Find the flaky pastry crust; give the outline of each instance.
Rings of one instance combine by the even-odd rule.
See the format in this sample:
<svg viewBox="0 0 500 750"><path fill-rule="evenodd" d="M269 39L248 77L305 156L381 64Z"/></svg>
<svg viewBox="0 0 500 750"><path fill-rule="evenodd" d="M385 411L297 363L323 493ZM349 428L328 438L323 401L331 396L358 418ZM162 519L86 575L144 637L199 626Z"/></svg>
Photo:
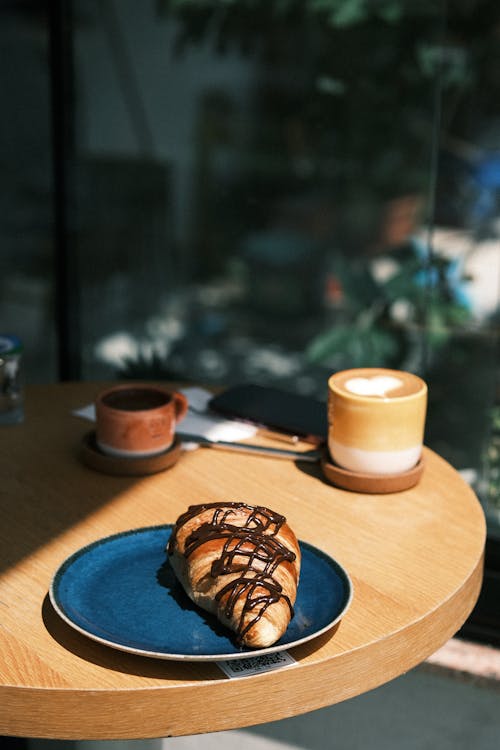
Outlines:
<svg viewBox="0 0 500 750"><path fill-rule="evenodd" d="M252 648L270 647L284 634L292 617L300 571L300 549L296 537L283 516L267 508L235 502L195 504L177 519L167 549L169 560L176 575L191 600L205 610L213 614L235 633L240 644Z"/></svg>

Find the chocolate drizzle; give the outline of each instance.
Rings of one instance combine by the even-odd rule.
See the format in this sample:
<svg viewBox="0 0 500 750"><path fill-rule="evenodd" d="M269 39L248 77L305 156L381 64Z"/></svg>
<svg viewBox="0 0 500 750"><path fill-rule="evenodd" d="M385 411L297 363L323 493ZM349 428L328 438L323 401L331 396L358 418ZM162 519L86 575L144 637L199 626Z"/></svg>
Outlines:
<svg viewBox="0 0 500 750"><path fill-rule="evenodd" d="M200 525L185 540L184 555L187 559L202 545L215 540L224 540L220 557L212 563L211 576L216 577L240 573L218 591L216 598L221 604L226 617L231 618L238 600L243 597L244 603L236 630L239 642L243 640L245 635L260 619L270 605L284 598L293 617L293 608L288 596L282 592L282 585L272 576L281 563L292 563L296 557L295 553L282 544L276 537L286 520L284 516L261 506L254 507L243 503L213 503L191 506L178 519L169 542L168 553L172 554L175 548L178 529L201 512L213 509L212 519ZM230 518L241 509L250 511L243 526L232 523Z"/></svg>

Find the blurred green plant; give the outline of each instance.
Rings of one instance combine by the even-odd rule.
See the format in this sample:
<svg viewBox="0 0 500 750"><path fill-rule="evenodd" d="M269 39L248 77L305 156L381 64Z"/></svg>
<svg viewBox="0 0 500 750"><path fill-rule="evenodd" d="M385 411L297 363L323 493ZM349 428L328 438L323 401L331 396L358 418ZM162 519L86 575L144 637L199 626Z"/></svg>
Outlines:
<svg viewBox="0 0 500 750"><path fill-rule="evenodd" d="M365 185L383 195L400 195L401 191L426 190L430 166L429 145L433 136L435 106L434 87L439 76L442 86L458 88L464 84L466 73L463 56L450 54L443 42L444 1L440 0L327 0L157 0L158 15L176 20L176 50L178 55L193 45L209 44L220 54L233 52L247 54L262 64L261 73L268 89L256 104L261 107L258 121L267 123L262 142L252 144L251 161L255 168L264 150L267 171L278 153L288 155L283 130L299 129L307 156L307 174L315 187L338 187L352 205L356 201L359 185Z"/></svg>
<svg viewBox="0 0 500 750"><path fill-rule="evenodd" d="M435 253L428 257L423 247L414 240L405 246L385 257L391 272L384 279L377 279L373 264L365 262L357 264L350 259L339 258L332 269L342 296L341 308L336 321L312 340L306 352L309 361L334 367L377 366L401 367L415 343L415 333L425 335L426 345L434 355L447 344L451 337L471 321L472 315L465 291L465 281L456 262ZM383 255L378 260L385 260Z"/></svg>
<svg viewBox="0 0 500 750"><path fill-rule="evenodd" d="M208 22L216 14L220 21L232 14L244 17L249 14L269 17L270 14L278 18L282 18L299 13L318 16L328 24L335 27L345 27L362 22L370 18L377 18L391 23L399 21L406 12L414 12L415 0L157 0L158 11L162 14L170 13L181 17L185 20L193 13L204 14ZM419 0L419 13L434 12L436 7L436 0Z"/></svg>
<svg viewBox="0 0 500 750"><path fill-rule="evenodd" d="M334 323L313 339L306 352L309 361L335 367L379 364L401 366L415 342L415 332L425 331L425 346L432 351L441 351L457 328L465 327L471 318L456 266L447 258L409 246L390 256L399 266L391 277L381 281L372 274L366 255L358 259L357 254L369 244L373 226L367 212L379 213L387 200L404 195L430 196L434 165L430 144L437 138L436 92L451 91L454 107L479 66L482 34L470 35L476 42L476 66L459 34L447 36L445 20L467 30L474 8L492 6L483 0L455 0L452 5L440 0L309 0L158 0L157 11L178 21L178 51L201 42L213 44L220 53L238 49L263 62L262 75L264 94L260 94L258 122L265 123L254 142L245 145L259 195L263 184L272 198L278 190L268 167L278 153L284 157L280 163L287 189L322 190L333 198L337 222L334 242L342 251L332 270L342 289L343 303ZM302 165L305 160L308 172L295 173L284 134L293 127L300 135Z"/></svg>

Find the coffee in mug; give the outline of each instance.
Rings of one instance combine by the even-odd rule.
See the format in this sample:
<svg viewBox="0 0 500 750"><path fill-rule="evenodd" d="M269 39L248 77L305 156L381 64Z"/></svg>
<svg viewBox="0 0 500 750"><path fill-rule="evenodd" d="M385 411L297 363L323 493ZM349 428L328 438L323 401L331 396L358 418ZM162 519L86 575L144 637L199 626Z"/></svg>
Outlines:
<svg viewBox="0 0 500 750"><path fill-rule="evenodd" d="M188 402L185 396L178 392L172 392L159 386L147 384L125 384L113 387L98 394L95 404L96 416L96 442L101 451L113 456L126 457L139 457L154 456L167 450L173 443L176 427L186 414L188 406Z"/></svg>
<svg viewBox="0 0 500 750"><path fill-rule="evenodd" d="M331 457L338 466L356 472L379 475L401 473L414 467L420 459L423 443L427 402L427 385L421 378L409 372L380 368L356 368L338 372L330 377L328 383L328 446Z"/></svg>

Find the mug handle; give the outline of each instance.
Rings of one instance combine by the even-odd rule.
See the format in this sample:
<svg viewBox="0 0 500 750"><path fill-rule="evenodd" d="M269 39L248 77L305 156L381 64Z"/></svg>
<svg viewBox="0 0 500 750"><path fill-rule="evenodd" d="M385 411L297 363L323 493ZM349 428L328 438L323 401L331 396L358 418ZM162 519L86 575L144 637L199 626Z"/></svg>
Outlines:
<svg viewBox="0 0 500 750"><path fill-rule="evenodd" d="M188 398L181 393L177 392L173 394L176 423L180 422L185 416L188 410Z"/></svg>

